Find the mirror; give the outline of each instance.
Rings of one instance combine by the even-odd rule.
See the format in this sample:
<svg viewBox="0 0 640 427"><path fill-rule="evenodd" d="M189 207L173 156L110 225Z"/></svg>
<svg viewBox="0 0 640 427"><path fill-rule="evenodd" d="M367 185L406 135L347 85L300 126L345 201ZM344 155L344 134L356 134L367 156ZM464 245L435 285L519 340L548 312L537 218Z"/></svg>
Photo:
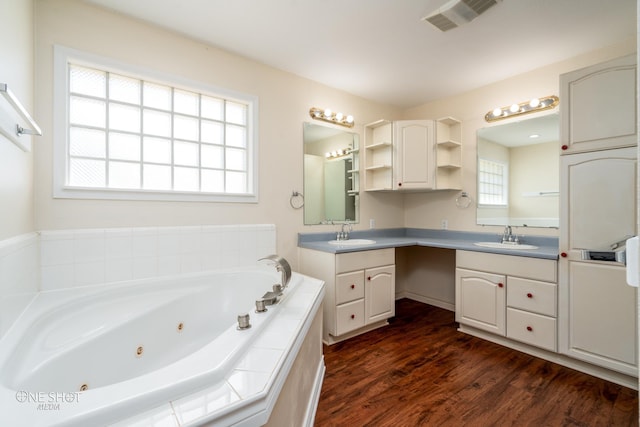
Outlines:
<svg viewBox="0 0 640 427"><path fill-rule="evenodd" d="M477 225L504 225L534 227L559 227L559 117L557 113L540 116L530 119L479 129L477 133Z"/></svg>
<svg viewBox="0 0 640 427"><path fill-rule="evenodd" d="M308 123L304 123L303 133L304 155L304 225L324 224L349 222L353 223L357 222L359 180L359 138L358 134L337 129Z"/></svg>

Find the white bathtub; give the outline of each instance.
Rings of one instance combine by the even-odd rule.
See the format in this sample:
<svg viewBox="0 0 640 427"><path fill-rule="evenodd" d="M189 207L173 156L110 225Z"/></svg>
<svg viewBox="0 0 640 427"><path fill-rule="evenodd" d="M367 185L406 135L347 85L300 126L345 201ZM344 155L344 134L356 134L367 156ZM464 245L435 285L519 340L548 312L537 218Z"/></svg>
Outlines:
<svg viewBox="0 0 640 427"><path fill-rule="evenodd" d="M0 425L26 426L73 425L106 425L135 417L139 421L166 414L167 420L190 425L209 423L224 425L236 424L237 419L251 419L251 411L264 412L262 407L248 409L238 417L238 411L260 400L260 394L270 393L273 385L282 384L287 373L282 369L294 356L296 342L300 342L322 299L322 283L295 273L280 303L269 307L267 313L254 313L255 301L279 281L280 275L268 266L248 269L142 280L90 287L40 293L0 342ZM244 374L248 371L247 354L269 354L271 366L262 365L251 381L265 384L233 385L234 373ZM192 404L213 391L219 395L229 392L215 404L194 412ZM252 328L237 330L237 315L250 312ZM225 421L225 414L236 414Z"/></svg>

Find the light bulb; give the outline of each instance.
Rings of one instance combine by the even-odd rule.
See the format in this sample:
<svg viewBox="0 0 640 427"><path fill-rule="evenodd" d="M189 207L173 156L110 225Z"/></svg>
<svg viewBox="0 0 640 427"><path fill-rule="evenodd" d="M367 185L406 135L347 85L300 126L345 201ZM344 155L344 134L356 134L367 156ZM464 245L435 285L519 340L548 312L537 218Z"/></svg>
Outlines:
<svg viewBox="0 0 640 427"><path fill-rule="evenodd" d="M537 108L540 104L540 100L537 98L533 98L529 103L530 107L535 108Z"/></svg>
<svg viewBox="0 0 640 427"><path fill-rule="evenodd" d="M510 108L510 110L513 114L514 113L518 112L520 107L519 106L518 104L512 104Z"/></svg>
<svg viewBox="0 0 640 427"><path fill-rule="evenodd" d="M343 117L344 117L343 113L339 112L337 114L336 112L335 119L338 121L342 121Z"/></svg>
<svg viewBox="0 0 640 427"><path fill-rule="evenodd" d="M329 110L328 108L324 110L324 115L326 118L330 118L332 116L332 112L330 108Z"/></svg>
<svg viewBox="0 0 640 427"><path fill-rule="evenodd" d="M502 109L500 108L495 108L492 113L494 117L500 117L498 116L502 115Z"/></svg>
<svg viewBox="0 0 640 427"><path fill-rule="evenodd" d="M347 123L353 123L354 119L352 115L347 115L346 120Z"/></svg>

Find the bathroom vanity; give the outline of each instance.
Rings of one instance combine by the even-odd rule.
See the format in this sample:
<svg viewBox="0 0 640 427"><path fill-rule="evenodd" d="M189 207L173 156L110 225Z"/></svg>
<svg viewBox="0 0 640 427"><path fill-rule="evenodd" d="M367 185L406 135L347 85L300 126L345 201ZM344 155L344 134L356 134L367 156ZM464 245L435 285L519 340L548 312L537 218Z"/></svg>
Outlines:
<svg viewBox="0 0 640 427"><path fill-rule="evenodd" d="M477 245L497 239L494 234L438 230L408 229L354 231L351 237L370 244L356 245L328 243L336 236L329 233L312 233L298 235L300 272L325 281L323 340L329 345L389 324L388 319L394 315L394 299L406 297L453 310L460 331L633 388L637 388L637 367L632 363L626 364L625 369L618 369L603 357L593 357L589 360L562 351L560 318L567 315L560 301L558 238L525 236L521 250L498 245ZM443 286L450 286L452 302L438 300L435 305L431 299L441 297L428 294L435 288L440 294ZM615 343L625 339L619 334L608 333L612 340L607 351L621 346ZM594 309L590 317L597 321L599 310ZM412 281L411 290L406 286Z"/></svg>
<svg viewBox="0 0 640 427"><path fill-rule="evenodd" d="M300 271L313 277L321 278L325 281L326 291L324 303L324 318L323 339L326 343L331 344L371 330L387 324L387 319L395 315L395 251L391 248L335 254L300 248L299 253Z"/></svg>

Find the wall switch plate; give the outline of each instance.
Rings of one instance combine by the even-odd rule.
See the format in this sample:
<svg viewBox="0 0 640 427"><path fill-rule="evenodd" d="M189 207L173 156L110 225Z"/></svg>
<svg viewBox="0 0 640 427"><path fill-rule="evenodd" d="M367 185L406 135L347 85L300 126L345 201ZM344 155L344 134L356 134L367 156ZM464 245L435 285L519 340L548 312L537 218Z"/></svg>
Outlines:
<svg viewBox="0 0 640 427"><path fill-rule="evenodd" d="M448 220L444 219L442 220L441 221L441 229L443 230L447 230L448 228Z"/></svg>
<svg viewBox="0 0 640 427"><path fill-rule="evenodd" d="M375 219L370 219L369 222L369 227L370 229L374 229L375 227Z"/></svg>

